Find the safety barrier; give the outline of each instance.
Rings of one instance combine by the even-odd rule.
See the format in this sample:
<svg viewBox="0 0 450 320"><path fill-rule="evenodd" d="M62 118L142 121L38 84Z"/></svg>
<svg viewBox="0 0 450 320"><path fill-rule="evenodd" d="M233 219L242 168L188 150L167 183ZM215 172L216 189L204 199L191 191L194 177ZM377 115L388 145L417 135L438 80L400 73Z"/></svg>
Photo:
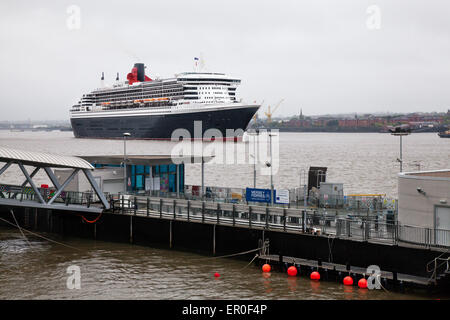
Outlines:
<svg viewBox="0 0 450 320"><path fill-rule="evenodd" d="M426 269L428 273L432 273L431 277L430 278L436 285L437 283L438 277L441 275L445 276L447 274L446 273L450 272L450 256L448 256L448 252L445 252L431 261L426 265ZM447 254L447 257L443 256Z"/></svg>
<svg viewBox="0 0 450 320"><path fill-rule="evenodd" d="M428 247L450 247L450 230L445 230L429 228L425 228L413 226L403 225L398 225L398 239L404 242L424 245Z"/></svg>
<svg viewBox="0 0 450 320"><path fill-rule="evenodd" d="M307 206L323 209L335 209L341 211L347 211L361 215L369 213L370 214L389 211L394 215L397 210L397 204L395 199L388 198L384 195L378 195L366 194L342 196L330 195L326 196L312 193L305 197L304 188L294 188L289 190L289 198L290 200L288 204L282 204L276 203L273 205L278 207L299 208ZM204 201L226 203L236 203L254 205L261 205L261 203L251 202L246 202L246 189L241 188L213 187L206 186L203 197L200 186L185 185L183 192L167 192L159 190L138 191L134 193L128 193L137 196L162 197L167 198Z"/></svg>
<svg viewBox="0 0 450 320"><path fill-rule="evenodd" d="M81 192L67 191L63 191L54 199L53 203L59 203L67 205L86 205L89 207L91 204L100 203L98 197L92 192ZM11 185L0 185L0 198L9 199L14 199L18 201L28 201L39 202L39 198L31 187L26 187ZM55 189L51 188L38 188L40 194L44 199L49 200L52 198L55 193Z"/></svg>
<svg viewBox="0 0 450 320"><path fill-rule="evenodd" d="M111 207L115 213L124 214L144 215L168 219L191 221L239 226L244 226L250 228L263 228L273 230L278 230L344 238L361 241L369 241L396 244L401 241L413 243L428 247L450 247L450 230L437 230L427 231L420 228L400 225L390 220L385 216L343 218L331 212L323 212L309 208L300 209L250 205L235 203L226 203L152 197L122 196L111 196ZM431 232L435 236L430 236Z"/></svg>
<svg viewBox="0 0 450 320"><path fill-rule="evenodd" d="M369 240L382 241L396 244L397 238L396 224L383 221L381 222L377 220L363 219L352 220L348 219L338 219L336 223L336 236L343 238L350 238L354 240L358 240L367 241Z"/></svg>

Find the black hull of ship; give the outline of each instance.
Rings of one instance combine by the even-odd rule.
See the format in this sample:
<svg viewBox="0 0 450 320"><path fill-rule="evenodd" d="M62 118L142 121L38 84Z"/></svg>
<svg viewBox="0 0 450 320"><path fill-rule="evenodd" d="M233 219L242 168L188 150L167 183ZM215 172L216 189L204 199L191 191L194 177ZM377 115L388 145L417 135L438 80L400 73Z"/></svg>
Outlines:
<svg viewBox="0 0 450 320"><path fill-rule="evenodd" d="M75 138L123 138L123 133L127 132L131 134L130 139L160 139L167 140L172 139L172 133L178 129L186 129L185 133L189 132L189 136L183 135L184 139L203 139L205 131L213 128L219 130L223 139L240 137L253 116L260 106L250 106L241 108L209 111L155 115L124 116L89 118L71 118L71 124ZM194 121L201 121L201 136L194 131ZM235 131L233 135L227 137L227 129ZM221 137L213 135L216 139Z"/></svg>

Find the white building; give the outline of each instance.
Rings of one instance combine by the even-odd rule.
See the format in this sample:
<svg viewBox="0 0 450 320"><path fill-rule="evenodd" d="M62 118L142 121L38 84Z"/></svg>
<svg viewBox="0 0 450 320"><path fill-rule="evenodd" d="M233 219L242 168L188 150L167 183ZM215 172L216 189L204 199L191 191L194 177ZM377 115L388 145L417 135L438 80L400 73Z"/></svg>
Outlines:
<svg viewBox="0 0 450 320"><path fill-rule="evenodd" d="M450 241L447 236L450 231L436 231L436 229L443 230L450 230L450 169L445 170L410 172L400 173L398 182L398 221L400 225L433 229L431 235L435 234L434 239L431 239L432 242L445 242ZM443 235L445 235L445 239L442 239Z"/></svg>

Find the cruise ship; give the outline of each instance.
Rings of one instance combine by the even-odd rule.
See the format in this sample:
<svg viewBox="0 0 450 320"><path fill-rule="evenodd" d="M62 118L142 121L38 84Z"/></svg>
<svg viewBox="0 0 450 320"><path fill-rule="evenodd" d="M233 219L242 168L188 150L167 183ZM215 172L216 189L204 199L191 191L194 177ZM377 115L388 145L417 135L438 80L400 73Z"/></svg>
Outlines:
<svg viewBox="0 0 450 320"><path fill-rule="evenodd" d="M143 63L136 63L128 75L126 81L119 81L118 74L114 85L106 87L102 87L83 95L79 102L70 108L70 118L74 136L78 138L122 138L124 133L130 133L130 138L139 139L173 139L173 133L178 129L185 129L177 132L186 132L182 137L192 139L203 138L205 133L209 129L218 129L207 132L207 136L214 138L240 138L260 106L256 104L246 104L236 98L236 90L242 80L233 78L221 73L188 72L177 74L174 78L160 79L152 79L145 74L145 67ZM102 82L104 77L102 73Z"/></svg>

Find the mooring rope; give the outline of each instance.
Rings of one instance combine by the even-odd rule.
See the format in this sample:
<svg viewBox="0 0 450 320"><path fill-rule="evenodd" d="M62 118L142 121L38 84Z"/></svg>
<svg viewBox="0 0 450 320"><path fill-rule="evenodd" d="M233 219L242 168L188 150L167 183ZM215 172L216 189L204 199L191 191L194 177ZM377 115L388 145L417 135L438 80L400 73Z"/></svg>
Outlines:
<svg viewBox="0 0 450 320"><path fill-rule="evenodd" d="M188 260L191 261L204 260L208 260L224 258L231 257L235 256L242 255L253 252L261 250L261 249L265 247L260 247L262 248L258 248L251 250L246 251L233 254L226 255L220 256L211 257L207 257L195 259Z"/></svg>
<svg viewBox="0 0 450 320"><path fill-rule="evenodd" d="M333 261L332 249L335 237L333 237L331 243L331 247L330 244L330 236L328 236L327 239L329 251L328 261L332 263Z"/></svg>
<svg viewBox="0 0 450 320"><path fill-rule="evenodd" d="M252 264L255 259L260 255L258 254L256 254L254 258L244 267L240 270L242 270L246 268L251 264Z"/></svg>
<svg viewBox="0 0 450 320"><path fill-rule="evenodd" d="M381 283L381 281L379 281L379 283L382 288L383 289L387 292L389 293L389 292Z"/></svg>
<svg viewBox="0 0 450 320"><path fill-rule="evenodd" d="M70 246L60 242L50 239L38 234L28 230L24 228L19 227L7 220L0 217L0 221L1 220L13 226L23 230L33 235L46 240L50 242L52 242L69 248L74 249L78 251L82 251L82 250L75 247Z"/></svg>
<svg viewBox="0 0 450 320"><path fill-rule="evenodd" d="M19 230L21 233L23 237L27 242L30 247L31 245L31 244L28 239L23 232L17 221L13 211L11 208L10 211L13 217L16 224L16 226Z"/></svg>

